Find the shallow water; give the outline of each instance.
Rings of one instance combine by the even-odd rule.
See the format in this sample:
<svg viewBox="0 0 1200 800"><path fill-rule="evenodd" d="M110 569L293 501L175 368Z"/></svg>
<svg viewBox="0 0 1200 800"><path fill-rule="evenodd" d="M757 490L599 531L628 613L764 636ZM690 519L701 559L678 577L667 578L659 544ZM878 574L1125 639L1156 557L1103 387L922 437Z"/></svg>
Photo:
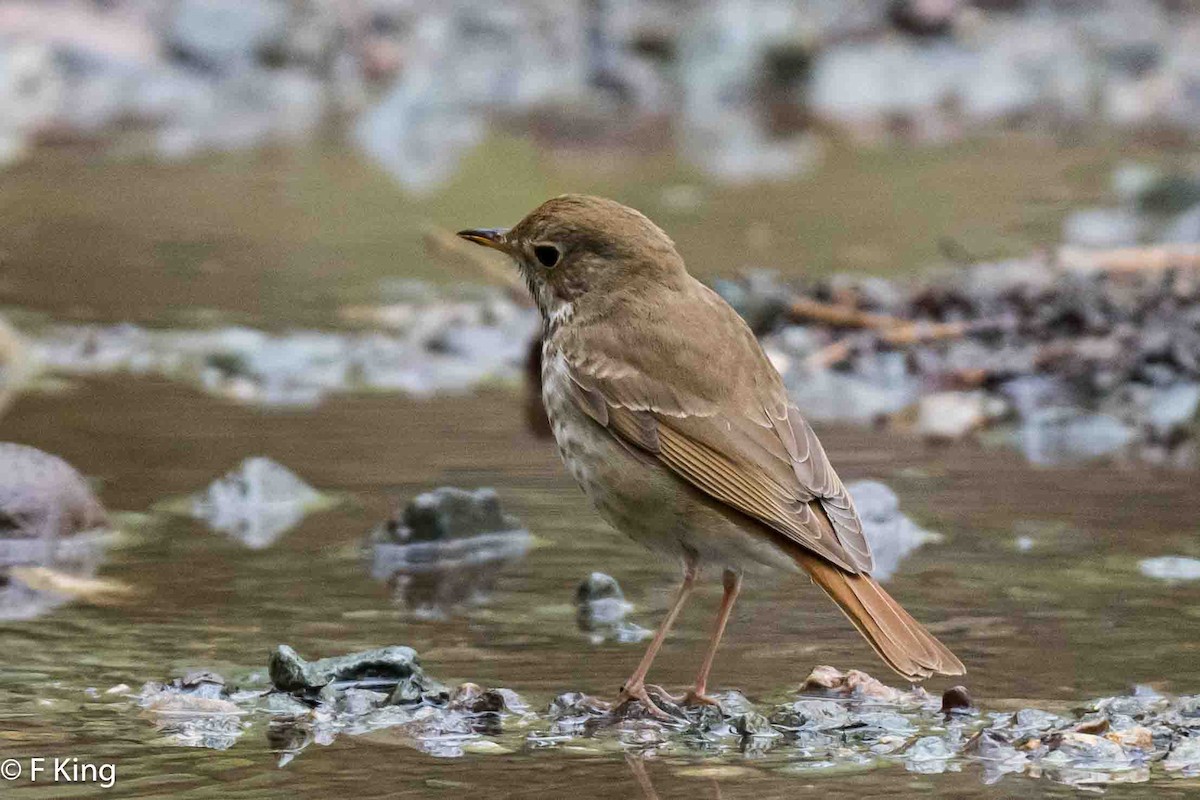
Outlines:
<svg viewBox="0 0 1200 800"><path fill-rule="evenodd" d="M71 604L36 621L0 623L0 702L8 722L0 739L0 758L69 755L116 762L119 796L208 796L217 780L227 796L478 796L640 796L650 784L658 797L769 797L842 791L863 796L910 791L960 797L1075 792L1043 780L1010 776L994 787L982 786L978 768L927 777L906 772L902 763L798 773L776 760L666 752L631 765L619 754L564 748L436 760L377 733L310 747L282 769L259 721L225 752L176 746L125 698L89 697L85 690L166 678L197 668L213 669L237 683L262 679L269 649L284 641L309 658L398 643L416 647L428 672L449 683L467 680L515 689L537 708L564 690L612 695L639 657L640 644L591 644L575 625L574 587L596 568L618 577L641 625L652 626L668 601L677 567L650 559L638 547L606 529L561 468L551 445L528 434L518 397L503 392L421 402L381 396L335 398L316 410L266 413L223 403L183 386L150 380L125 379L82 383L66 394L24 396L3 421L4 436L58 453L101 482L100 493L111 509L142 511L167 497L196 490L252 453L275 458L321 489L345 493L343 506L313 515L267 550L254 551L195 522L166 516L128 530L99 574L132 585L135 594L112 605ZM820 432L844 479L879 478L897 490L903 510L946 539L921 548L901 565L888 588L959 654L970 670L965 682L983 710L1084 701L1146 683L1173 693L1200 693L1195 626L1200 613L1200 583L1173 585L1140 575L1139 558L1170 554L1194 555L1199 502L1191 474L1117 466L1070 470L1032 470L1016 454L968 446L934 449L880 432L822 427ZM485 602L434 619L397 606L386 586L371 579L359 547L392 501L441 484L497 487L507 511L518 515L539 541L525 559L503 570ZM715 687L739 689L755 700L779 699L817 664L861 668L897 685L850 626L814 587L787 579L750 586L737 610L716 668ZM653 678L671 687L687 684L701 655L720 584L712 575L663 650ZM1151 786L1112 786L1111 795L1188 793L1200 786L1193 778L1159 779ZM69 794L17 781L14 796Z"/></svg>
<svg viewBox="0 0 1200 800"><path fill-rule="evenodd" d="M574 588L594 569L615 575L635 608L630 622L652 628L667 605L678 572L606 528L562 469L551 444L527 433L521 398L501 392L421 402L388 395L333 397L314 410L268 411L233 405L178 383L123 377L79 382L63 394L25 394L0 422L0 437L60 454L97 481L109 509L143 513L166 498L198 490L251 454L269 456L346 501L336 509L313 514L267 549L253 550L192 520L158 515L126 529L98 576L132 586L132 596L66 605L35 621L0 623L0 758L74 756L117 764L115 797L277 796L778 797L806 794L988 796L1075 794L1078 790L1022 775L985 787L977 764L940 775L910 774L898 760L806 772L782 758L669 750L632 762L616 751L569 746L437 760L382 733L310 746L283 768L262 720L254 720L228 751L178 746L127 698L92 693L210 668L236 683L262 685L270 649L287 642L309 659L398 643L417 648L428 672L449 684L467 680L514 689L540 709L563 690L612 696L640 656L642 644L594 643L575 626ZM912 270L940 260L938 240L948 236L981 258L1054 241L1065 209L1100 198L1118 147L1059 150L1052 143L1024 142L927 152L830 153L824 167L804 182L723 191L706 186L698 209L674 212L663 203L662 188L697 178L654 160L632 174L591 173L550 163L527 145L492 144L466 165L456 184L431 199L402 198L380 177L345 157L279 155L168 167L54 159L9 172L0 193L6 236L0 251L0 302L55 318L200 326L220 320L270 328L333 325L344 302L379 302L395 275L476 280L424 256L422 225L501 224L552 193L583 189L627 199L665 222L698 275L721 275L764 264L792 273L835 269ZM1140 574L1140 558L1198 555L1195 474L1121 465L1065 470L1031 469L1018 453L965 444L936 450L894 435L821 425L817 428L844 480L879 478L898 492L902 510L945 538L910 555L887 586L961 656L970 671L965 681L983 710L1063 707L1146 683L1171 693L1200 693L1195 631L1200 615L1200 582L1171 584ZM402 608L363 560L360 546L393 502L442 484L493 487L538 540L525 558L502 569L485 601L436 617ZM780 701L819 663L861 669L899 686L823 594L804 581L785 579L749 585L735 612L714 676L714 689L737 688L756 701ZM713 574L669 639L652 677L671 688L693 677L721 590ZM1200 791L1197 779L1157 777L1153 786L1112 786L1111 796L1188 794ZM3 786L11 796L88 796L98 789L17 782Z"/></svg>

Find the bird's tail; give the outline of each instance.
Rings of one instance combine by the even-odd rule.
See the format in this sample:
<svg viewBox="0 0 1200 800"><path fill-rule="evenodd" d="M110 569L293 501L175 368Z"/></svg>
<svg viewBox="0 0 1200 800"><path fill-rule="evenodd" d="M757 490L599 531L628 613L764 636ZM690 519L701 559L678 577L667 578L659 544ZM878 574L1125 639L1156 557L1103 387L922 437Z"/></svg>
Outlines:
<svg viewBox="0 0 1200 800"><path fill-rule="evenodd" d="M850 573L814 555L805 552L795 554L796 559L818 585L832 598L885 662L897 673L909 680L919 681L934 675L961 675L966 671L959 659L915 620L869 575Z"/></svg>

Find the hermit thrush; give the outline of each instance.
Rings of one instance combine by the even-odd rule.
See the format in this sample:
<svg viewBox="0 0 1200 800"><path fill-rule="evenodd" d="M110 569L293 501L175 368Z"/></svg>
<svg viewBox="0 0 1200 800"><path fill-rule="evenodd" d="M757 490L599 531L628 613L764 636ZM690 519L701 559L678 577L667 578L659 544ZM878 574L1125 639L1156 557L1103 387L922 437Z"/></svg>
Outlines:
<svg viewBox="0 0 1200 800"><path fill-rule="evenodd" d="M762 567L806 572L840 607L887 664L906 679L964 673L962 663L918 623L869 576L874 564L855 506L811 428L788 398L781 378L742 319L719 296L689 275L671 239L644 215L609 199L567 194L544 203L512 229L465 229L459 236L506 253L516 261L543 318L543 400L561 456L571 474L609 523L644 545L683 562L682 587L637 669L623 687L619 703L639 700L652 714L663 715L646 692L645 676L670 627L690 593L702 563L724 570L724 595L709 648L687 701L713 703L705 694L711 664L745 572Z"/></svg>

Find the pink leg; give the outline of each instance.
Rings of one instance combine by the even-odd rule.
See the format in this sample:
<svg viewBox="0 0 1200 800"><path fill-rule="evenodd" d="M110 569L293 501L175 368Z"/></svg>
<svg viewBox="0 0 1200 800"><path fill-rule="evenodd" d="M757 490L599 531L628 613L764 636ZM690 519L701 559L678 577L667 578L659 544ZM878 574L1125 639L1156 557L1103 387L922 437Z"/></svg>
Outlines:
<svg viewBox="0 0 1200 800"><path fill-rule="evenodd" d="M741 586L741 576L735 572L726 569L723 578L724 592L709 647L696 678L695 685L684 698L684 703L688 705L700 704L717 705L717 701L706 696L707 682L715 656Z"/></svg>
<svg viewBox="0 0 1200 800"><path fill-rule="evenodd" d="M645 678L670 629L693 589L697 574L696 558L688 557L685 561L684 577L676 596L666 616L663 620L637 668L624 685L615 705L618 709L637 699L654 716L667 719L672 718L656 706L650 698L645 687Z"/></svg>

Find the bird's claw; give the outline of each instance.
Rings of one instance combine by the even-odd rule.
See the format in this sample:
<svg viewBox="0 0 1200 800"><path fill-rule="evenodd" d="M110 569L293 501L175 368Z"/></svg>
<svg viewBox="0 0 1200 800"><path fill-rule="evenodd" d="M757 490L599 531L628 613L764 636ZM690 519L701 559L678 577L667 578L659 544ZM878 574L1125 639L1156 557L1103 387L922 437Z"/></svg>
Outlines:
<svg viewBox="0 0 1200 800"><path fill-rule="evenodd" d="M702 706L709 706L721 709L721 704L717 699L706 694L692 689L687 692L681 699L680 704L685 707Z"/></svg>
<svg viewBox="0 0 1200 800"><path fill-rule="evenodd" d="M643 683L623 686L616 701L612 704L611 713L615 715L621 713L634 701L638 701L650 716L663 721L673 721L677 719L662 709L651 698L647 689L651 688L661 691L659 687L654 686L648 687ZM669 700L670 696L662 692Z"/></svg>

